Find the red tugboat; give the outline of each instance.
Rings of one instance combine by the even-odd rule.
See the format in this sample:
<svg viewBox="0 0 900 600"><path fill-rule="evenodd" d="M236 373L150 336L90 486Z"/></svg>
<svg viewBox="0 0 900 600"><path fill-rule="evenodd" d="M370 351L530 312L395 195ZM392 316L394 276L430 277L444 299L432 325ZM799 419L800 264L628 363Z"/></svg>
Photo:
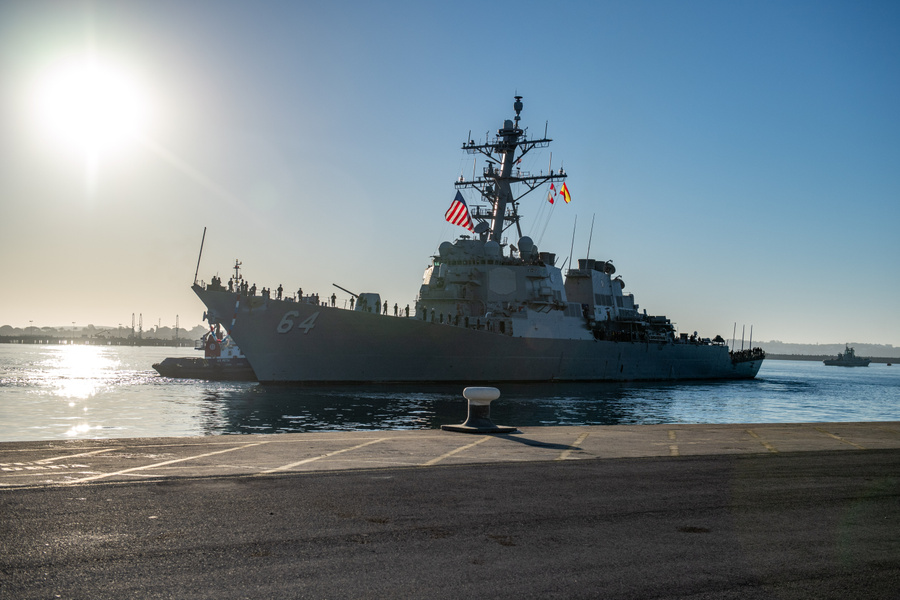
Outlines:
<svg viewBox="0 0 900 600"><path fill-rule="evenodd" d="M251 366L238 347L227 334L223 335L221 328L217 325L214 330L212 326L209 333L205 334L198 344L197 349L204 349L204 358L166 358L162 362L151 365L159 374L166 377L177 378L203 379L217 381L256 381L257 378Z"/></svg>

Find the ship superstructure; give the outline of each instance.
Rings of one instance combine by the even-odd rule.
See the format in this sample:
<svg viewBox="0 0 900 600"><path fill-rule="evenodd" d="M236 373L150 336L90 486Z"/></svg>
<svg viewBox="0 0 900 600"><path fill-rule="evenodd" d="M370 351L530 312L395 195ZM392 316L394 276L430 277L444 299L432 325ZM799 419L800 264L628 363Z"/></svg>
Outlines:
<svg viewBox="0 0 900 600"><path fill-rule="evenodd" d="M760 349L731 353L720 336L711 339L677 333L668 318L642 312L610 261L581 258L563 274L554 253L541 251L530 237L520 232L518 204L522 197L548 183L564 181L567 174L561 169L539 174L524 173L517 167L527 152L551 144L546 136L531 141L519 126L522 108L521 97L515 96L515 119L506 121L493 140L483 143L466 140L463 151L484 156L486 164L479 176L456 181L456 187L476 190L491 210L474 209L470 214L477 223L472 234L442 243L425 272L413 314L395 319L370 308L381 301L376 293L360 294L354 311L299 299L252 295L240 288L225 290L223 286L194 283L194 290L205 304L210 323L224 323L262 382L449 382L659 380L755 377L765 355ZM514 226L517 243L505 244L505 235Z"/></svg>

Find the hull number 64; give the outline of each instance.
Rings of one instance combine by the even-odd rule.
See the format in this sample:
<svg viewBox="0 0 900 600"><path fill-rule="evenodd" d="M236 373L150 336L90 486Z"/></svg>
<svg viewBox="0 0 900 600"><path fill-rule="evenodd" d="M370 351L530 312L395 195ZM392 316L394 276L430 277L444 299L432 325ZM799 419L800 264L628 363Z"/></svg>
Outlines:
<svg viewBox="0 0 900 600"><path fill-rule="evenodd" d="M288 311L284 314L275 331L280 334L285 334L292 330L295 326L294 319L300 317L299 312L295 311ZM304 330L304 334L308 334L309 330L315 326L315 322L320 312L315 312L303 321L297 324L296 327Z"/></svg>

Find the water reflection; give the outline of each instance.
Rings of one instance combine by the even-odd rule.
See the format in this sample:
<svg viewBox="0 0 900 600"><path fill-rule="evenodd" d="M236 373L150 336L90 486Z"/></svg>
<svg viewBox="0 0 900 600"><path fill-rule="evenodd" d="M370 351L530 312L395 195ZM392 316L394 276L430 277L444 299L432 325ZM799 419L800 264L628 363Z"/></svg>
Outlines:
<svg viewBox="0 0 900 600"><path fill-rule="evenodd" d="M219 388L206 393L205 402L220 409L216 423L226 428L228 433L265 433L340 430L417 429L433 427L437 417L443 412L448 412L447 407L454 394L448 389L435 388L427 389L396 386L371 388L351 387L336 388L311 387L269 386L257 384L244 384L246 388L225 390Z"/></svg>
<svg viewBox="0 0 900 600"><path fill-rule="evenodd" d="M869 383L819 380L792 366L785 372L775 372L751 381L548 384L500 385L501 397L492 403L492 419L498 424L519 426L693 423L737 423L869 420L896 420L896 407L877 400L881 394L873 377ZM462 386L432 385L402 386L291 387L247 384L227 388L217 387L206 396L204 433L266 433L342 430L429 429L466 420L466 401L461 397ZM864 388L872 403L848 403L848 397L858 397Z"/></svg>
<svg viewBox="0 0 900 600"><path fill-rule="evenodd" d="M89 437L92 431L103 426L90 424L90 407L88 401L102 391L115 385L119 361L101 347L72 345L55 347L38 365L31 375L37 379L38 389L43 390L59 399L67 401L68 411L55 415L54 420L61 421L57 426L66 428L62 435L69 438Z"/></svg>
<svg viewBox="0 0 900 600"><path fill-rule="evenodd" d="M87 345L58 346L39 365L34 375L38 375L54 388L53 394L65 398L85 399L93 396L115 379L118 361L105 354L102 348Z"/></svg>
<svg viewBox="0 0 900 600"><path fill-rule="evenodd" d="M313 387L265 386L255 383L168 379L160 376L150 366L173 353L171 348L0 345L0 441L87 438L120 438L347 430L432 429L466 420L466 406L461 385L437 385ZM829 368L817 362L766 361L756 380L726 382L553 384L549 385L499 385L501 397L491 405L494 422L512 426L695 423L747 423L899 420L897 392L900 387L900 368L878 365L862 369Z"/></svg>
<svg viewBox="0 0 900 600"><path fill-rule="evenodd" d="M0 349L0 440L55 439L138 436L171 428L157 415L145 417L149 407L155 414L156 395L145 384L158 380L143 349L81 345L4 345Z"/></svg>
<svg viewBox="0 0 900 600"><path fill-rule="evenodd" d="M244 384L245 387L211 387L204 396L207 433L265 433L340 430L426 429L464 421L466 416L466 402L461 395L462 386L431 385L363 387L302 387ZM680 385L594 384L503 385L501 398L492 403L492 417L495 422L521 426L560 425L598 425L672 422L682 396L698 395L709 398L719 384Z"/></svg>

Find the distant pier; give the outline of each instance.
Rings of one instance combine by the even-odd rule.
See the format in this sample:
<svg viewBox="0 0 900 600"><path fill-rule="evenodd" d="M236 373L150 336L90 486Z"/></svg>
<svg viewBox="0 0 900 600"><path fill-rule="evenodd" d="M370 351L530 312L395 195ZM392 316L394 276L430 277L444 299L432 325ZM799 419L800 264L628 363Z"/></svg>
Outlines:
<svg viewBox="0 0 900 600"><path fill-rule="evenodd" d="M71 337L40 335L14 335L12 336L0 336L0 343L15 344L58 345L81 345L104 346L147 346L170 347L194 347L195 341L187 338L171 339L119 337L94 336Z"/></svg>

